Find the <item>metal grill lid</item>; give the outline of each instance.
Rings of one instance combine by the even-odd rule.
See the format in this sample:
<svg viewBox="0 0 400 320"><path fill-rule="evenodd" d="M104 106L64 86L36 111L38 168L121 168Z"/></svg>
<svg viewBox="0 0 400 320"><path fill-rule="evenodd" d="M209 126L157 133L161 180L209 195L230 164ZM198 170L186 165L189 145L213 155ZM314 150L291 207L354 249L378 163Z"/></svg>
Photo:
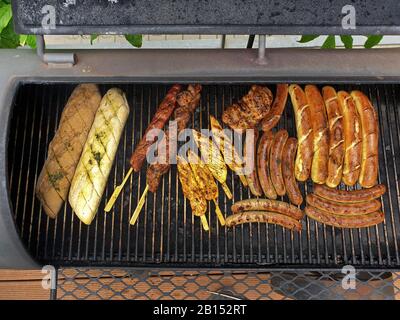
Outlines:
<svg viewBox="0 0 400 320"><path fill-rule="evenodd" d="M23 34L102 34L180 34L184 33L207 34L367 34L400 34L400 2L396 0L377 1L373 0L234 0L81 0L65 0L61 1L49 0L20 0L13 2L14 23L16 31Z"/></svg>

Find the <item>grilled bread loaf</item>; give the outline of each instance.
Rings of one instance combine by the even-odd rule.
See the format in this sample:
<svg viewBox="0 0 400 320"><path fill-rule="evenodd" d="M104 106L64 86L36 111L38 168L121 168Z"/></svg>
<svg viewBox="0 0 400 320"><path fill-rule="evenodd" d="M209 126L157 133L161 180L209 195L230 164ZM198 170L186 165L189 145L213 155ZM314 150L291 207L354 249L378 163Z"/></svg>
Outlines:
<svg viewBox="0 0 400 320"><path fill-rule="evenodd" d="M295 176L298 181L306 181L310 174L311 167L313 156L313 133L311 117L311 112L304 92L301 87L295 84L289 85L289 91L295 115L296 128L298 141L298 148L295 163Z"/></svg>
<svg viewBox="0 0 400 320"><path fill-rule="evenodd" d="M51 218L55 218L64 202L67 198L70 187L70 183L72 179L90 129L92 125L96 112L100 105L101 97L98 87L94 84L80 84L73 91L62 113L60 123L53 139L49 144L48 155L37 182L36 189L36 194L40 201L46 214Z"/></svg>
<svg viewBox="0 0 400 320"><path fill-rule="evenodd" d="M324 184L326 180L328 173L329 145L329 135L325 103L318 89L315 85L306 85L305 92L307 100L311 113L311 118L313 129L313 153L314 153L312 162L311 175L313 182L320 184Z"/></svg>
<svg viewBox="0 0 400 320"><path fill-rule="evenodd" d="M342 178L344 151L343 117L342 113L341 113L337 96L335 89L330 86L325 86L322 90L323 96L325 103L327 114L329 129L329 150L328 171L328 175L326 181L326 185L334 189L340 182Z"/></svg>
<svg viewBox="0 0 400 320"><path fill-rule="evenodd" d="M361 151L362 143L361 123L354 101L348 93L344 91L339 91L337 95L342 114L343 114L344 142L345 148L343 174L342 179L345 184L352 187L357 181L359 177L361 166Z"/></svg>
<svg viewBox="0 0 400 320"><path fill-rule="evenodd" d="M365 188L370 188L376 185L378 176L378 136L379 134L377 112L366 95L359 91L352 91L351 95L354 99L361 122L362 142L362 154L361 169L359 179L360 185Z"/></svg>
<svg viewBox="0 0 400 320"><path fill-rule="evenodd" d="M129 113L129 107L124 94L121 90L112 87L105 95L102 99L86 142L74 176L72 180L69 196L69 202L74 211L82 222L90 225L96 213L102 197L113 162L118 146L121 135Z"/></svg>

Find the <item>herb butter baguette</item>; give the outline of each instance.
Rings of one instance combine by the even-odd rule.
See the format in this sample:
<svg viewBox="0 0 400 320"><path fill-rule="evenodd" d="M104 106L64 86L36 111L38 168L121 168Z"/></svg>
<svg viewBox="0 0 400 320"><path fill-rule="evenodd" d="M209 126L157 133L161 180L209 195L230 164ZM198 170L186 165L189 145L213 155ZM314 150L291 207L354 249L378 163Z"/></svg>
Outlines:
<svg viewBox="0 0 400 320"><path fill-rule="evenodd" d="M74 176L71 185L69 196L69 202L72 208L82 222L86 224L90 224L95 216L103 194L118 146L121 135L129 113L129 107L124 94L121 90L112 87L105 95L102 99L86 142Z"/></svg>
<svg viewBox="0 0 400 320"><path fill-rule="evenodd" d="M101 99L101 95L96 84L80 84L73 91L62 113L60 123L53 139L49 144L48 155L37 182L36 187L36 194L40 201L46 214L51 218L55 218L60 210L64 202L67 198L70 185L84 145L93 122L96 112L99 107Z"/></svg>

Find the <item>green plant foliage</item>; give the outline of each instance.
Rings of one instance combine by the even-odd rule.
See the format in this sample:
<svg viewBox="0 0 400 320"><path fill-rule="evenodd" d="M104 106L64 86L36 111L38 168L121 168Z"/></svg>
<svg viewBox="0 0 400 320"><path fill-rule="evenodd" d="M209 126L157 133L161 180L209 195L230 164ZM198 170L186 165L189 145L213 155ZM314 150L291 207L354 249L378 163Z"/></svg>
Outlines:
<svg viewBox="0 0 400 320"><path fill-rule="evenodd" d="M382 35L370 35L369 37L368 35L366 42L364 43L364 47L368 49L373 47L380 43L383 37Z"/></svg>
<svg viewBox="0 0 400 320"><path fill-rule="evenodd" d="M369 49L379 44L383 37L382 35L371 35L366 37L368 38L364 44L364 47ZM322 46L320 47L325 49L327 48L332 49L336 47L336 43L335 38L336 36L332 35L328 35L330 36L327 36ZM353 48L353 37L350 35L342 35L341 34L340 39L346 49L350 49ZM314 40L321 36L315 35L303 35L300 40L297 41L300 43L306 43Z"/></svg>
<svg viewBox="0 0 400 320"><path fill-rule="evenodd" d="M142 35L124 35L125 39L133 46L139 48L142 46Z"/></svg>
<svg viewBox="0 0 400 320"><path fill-rule="evenodd" d="M322 46L320 47L323 49L334 49L336 47L335 36L331 35L329 35L325 40Z"/></svg>

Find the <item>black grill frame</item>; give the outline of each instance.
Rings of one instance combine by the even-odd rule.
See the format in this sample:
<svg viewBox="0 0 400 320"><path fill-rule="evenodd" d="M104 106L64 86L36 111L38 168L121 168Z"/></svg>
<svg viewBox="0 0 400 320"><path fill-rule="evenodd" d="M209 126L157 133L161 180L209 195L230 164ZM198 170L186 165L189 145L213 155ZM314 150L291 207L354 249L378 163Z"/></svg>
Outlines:
<svg viewBox="0 0 400 320"><path fill-rule="evenodd" d="M175 168L165 177L155 197L151 194L136 226L129 227L128 220L140 194L136 188L131 198L128 190L139 184L142 192L145 182L145 169L130 179L127 186L116 203L115 212L109 214L105 221L102 209L114 186L119 183L127 170L129 157L155 109L165 93L168 85L146 84L114 84L126 92L131 111L99 211L90 230L102 237L92 242L86 227L73 216L69 205L64 208L56 221L57 228L53 229L54 222L48 219L39 207L37 199L33 200L33 186L45 158L45 151L55 129L65 103L74 86L73 84L58 83L54 84L21 84L16 95L12 112L17 118L11 117L9 137L10 147L15 140L21 141L20 123L26 119L25 132L29 131L29 124L34 124L31 139L28 133L24 139L31 144L15 143L22 147L13 149L17 152L8 154L8 187L11 183L10 197L16 219L16 224L22 239L31 253L40 263L67 266L105 266L191 268L252 268L261 266L298 268L319 267L326 268L350 264L366 268L399 268L400 264L398 249L399 233L399 189L397 172L400 167L400 157L396 157L400 150L400 117L398 109L400 91L398 85L333 85L338 89L359 89L369 94L378 111L381 131L380 140L380 181L388 185L389 192L382 198L386 219L386 224L362 230L343 231L335 230L337 242L332 242L332 229L310 220L305 220L300 242L297 234L272 225L239 226L232 230L217 228L217 218L212 214L210 219L211 233L205 235L197 219L193 220L188 204L183 199L177 181ZM205 128L208 123L208 115L213 114L220 118L222 108L245 93L249 86L237 84L205 85L202 96L201 111L197 111L193 119L194 128ZM161 210L156 215L157 199L165 199L165 192L178 190L180 197L175 200L178 205L182 203L183 221L173 224L180 213L176 210L166 215L166 211L175 204L163 209L163 220L158 220ZM287 128L291 136L295 136L292 109L289 102L278 128ZM234 178L234 194L249 198L249 191L238 188L239 180ZM22 184L19 189L22 193L26 187L29 198L19 196L17 208L16 173ZM220 191L220 204L223 211L228 214L230 204ZM159 256L155 247L158 234L169 240L164 242ZM258 245L258 239L265 239L268 231L268 247ZM157 220L164 233L158 233L151 223ZM18 166L18 149L24 157L22 165ZM101 89L103 94L112 84L102 84ZM306 191L311 190L312 185L309 181L302 189ZM146 95L136 96L140 88L145 89ZM58 247L47 249L55 238ZM124 237L119 238L119 230L127 230ZM114 213L123 214L123 223L118 223L120 218ZM106 233L101 234L101 227L106 224ZM90 253L94 247L96 252L96 260ZM178 245L180 233L186 235ZM210 112L216 103L218 112ZM61 242L57 242L60 233L64 235ZM232 181L233 175L229 175L228 186ZM124 211L119 205L126 201ZM300 248L302 255L294 256ZM165 228L172 221L172 229ZM139 127L133 132L133 123ZM31 155L25 153L27 148L31 150ZM251 237L251 241L245 246L245 241ZM73 229L68 227L67 222L73 224ZM52 253L57 253L62 249L62 253L58 256ZM40 137L39 145L34 142ZM33 218L39 214L40 220ZM363 246L359 248L360 238ZM53 230L58 232L49 234Z"/></svg>

